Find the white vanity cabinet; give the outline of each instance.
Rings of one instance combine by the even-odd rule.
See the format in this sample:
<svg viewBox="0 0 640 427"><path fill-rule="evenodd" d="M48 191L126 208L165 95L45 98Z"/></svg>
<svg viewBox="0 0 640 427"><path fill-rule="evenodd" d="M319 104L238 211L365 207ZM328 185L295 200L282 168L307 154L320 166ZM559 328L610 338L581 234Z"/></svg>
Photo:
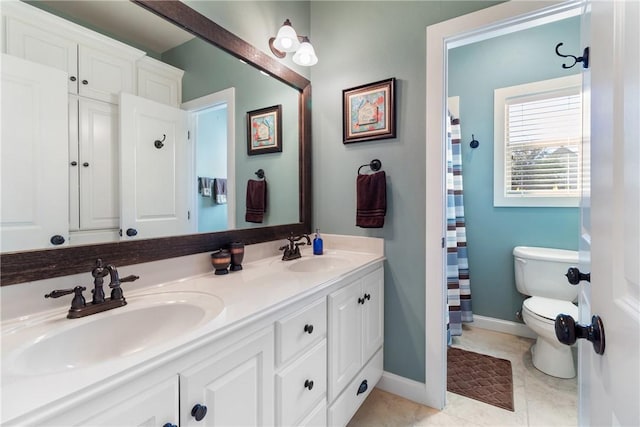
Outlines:
<svg viewBox="0 0 640 427"><path fill-rule="evenodd" d="M382 351L384 324L384 276L383 269L379 268L352 283L328 295L328 320L329 324L328 357L329 382L328 399L330 407L328 415L329 425L344 425L352 416L382 375Z"/></svg>
<svg viewBox="0 0 640 427"><path fill-rule="evenodd" d="M338 277L310 275L308 281L303 277L287 276L282 265L271 271L266 271L267 277L282 276L283 284L267 279L262 281L255 268L247 266L246 272L222 278L197 276L194 280L167 284L163 292L184 291L213 293L225 300L226 311L199 333L168 346L157 354L129 355L75 372L71 369L53 379L48 375L25 378L23 383L4 384L3 404L15 410L1 422L8 426L76 426L85 425L108 426L272 426L345 426L381 378L383 367L383 270L380 258L372 257L352 271L343 271ZM259 268L267 269L275 263L260 263ZM32 395L34 388L43 392Z"/></svg>
<svg viewBox="0 0 640 427"><path fill-rule="evenodd" d="M68 72L68 92L107 102L117 103L119 92L135 93L135 64L137 59L145 55L144 52L108 38L99 36L76 25L41 11L34 7L27 7L7 1L3 6L6 46L6 53Z"/></svg>
<svg viewBox="0 0 640 427"><path fill-rule="evenodd" d="M326 338L327 334L326 307L326 298L323 297L310 305L275 322L276 338L276 362L278 367L275 380L276 390L276 426L317 426L326 425L326 394L327 384L326 367L327 351Z"/></svg>
<svg viewBox="0 0 640 427"><path fill-rule="evenodd" d="M170 65L154 59L150 57L146 56L137 60L137 95L158 102L179 108L182 100L182 78L184 71Z"/></svg>
<svg viewBox="0 0 640 427"><path fill-rule="evenodd" d="M226 348L217 347L208 357L199 363L180 372L180 426L264 426L273 424L273 410L274 336L272 326L260 332L252 335Z"/></svg>

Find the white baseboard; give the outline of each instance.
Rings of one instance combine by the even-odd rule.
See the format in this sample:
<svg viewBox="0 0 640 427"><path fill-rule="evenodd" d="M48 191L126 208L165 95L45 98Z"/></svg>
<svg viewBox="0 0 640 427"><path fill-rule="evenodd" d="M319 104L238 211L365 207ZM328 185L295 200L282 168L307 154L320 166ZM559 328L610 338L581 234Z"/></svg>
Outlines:
<svg viewBox="0 0 640 427"><path fill-rule="evenodd" d="M402 397L409 400L425 405L428 404L425 402L426 394L426 387L424 383L413 380L385 371L384 371L380 380L376 386L377 387L385 391Z"/></svg>
<svg viewBox="0 0 640 427"><path fill-rule="evenodd" d="M475 314L473 316L474 321L467 324L470 326L509 334L534 339L538 337L529 327L524 324L500 319L483 316Z"/></svg>

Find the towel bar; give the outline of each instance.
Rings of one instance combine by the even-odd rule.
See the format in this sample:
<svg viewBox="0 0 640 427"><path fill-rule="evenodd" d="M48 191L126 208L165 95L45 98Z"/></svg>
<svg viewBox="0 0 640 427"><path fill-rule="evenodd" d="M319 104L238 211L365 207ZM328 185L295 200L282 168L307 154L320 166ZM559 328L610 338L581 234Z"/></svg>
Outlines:
<svg viewBox="0 0 640 427"><path fill-rule="evenodd" d="M263 179L265 176L264 170L262 169L258 169L255 173L259 179Z"/></svg>

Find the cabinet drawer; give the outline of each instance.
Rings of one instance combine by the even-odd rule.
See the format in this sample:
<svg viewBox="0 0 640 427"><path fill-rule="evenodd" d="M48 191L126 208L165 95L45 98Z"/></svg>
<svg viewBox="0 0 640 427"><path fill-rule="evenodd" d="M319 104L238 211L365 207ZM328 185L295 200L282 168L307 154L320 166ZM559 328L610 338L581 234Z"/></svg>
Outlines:
<svg viewBox="0 0 640 427"><path fill-rule="evenodd" d="M276 375L276 392L278 397L277 410L277 423L284 426L293 425L317 404L326 397L326 341L325 339L309 352L305 354L285 369Z"/></svg>
<svg viewBox="0 0 640 427"><path fill-rule="evenodd" d="M378 382L381 377L383 369L383 352L380 348L376 354L355 378L352 382L348 384L344 391L336 400L330 408L328 412L328 425L333 426L342 426L346 425ZM358 390L365 379L367 382L367 389L362 393L358 394Z"/></svg>
<svg viewBox="0 0 640 427"><path fill-rule="evenodd" d="M278 366L287 363L292 357L301 352L323 339L326 335L326 299L322 298L313 304L276 322L276 362Z"/></svg>
<svg viewBox="0 0 640 427"><path fill-rule="evenodd" d="M317 406L302 420L298 423L298 427L327 427L327 408L326 401L324 401Z"/></svg>

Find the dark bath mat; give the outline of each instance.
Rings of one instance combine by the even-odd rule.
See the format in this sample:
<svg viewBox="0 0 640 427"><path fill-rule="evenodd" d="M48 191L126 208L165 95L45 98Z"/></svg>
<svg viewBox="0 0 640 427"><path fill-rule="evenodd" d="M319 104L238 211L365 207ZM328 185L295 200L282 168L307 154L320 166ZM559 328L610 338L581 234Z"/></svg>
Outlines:
<svg viewBox="0 0 640 427"><path fill-rule="evenodd" d="M505 409L514 411L513 396L513 384L511 361L456 348L449 347L447 353L447 390L451 392Z"/></svg>

